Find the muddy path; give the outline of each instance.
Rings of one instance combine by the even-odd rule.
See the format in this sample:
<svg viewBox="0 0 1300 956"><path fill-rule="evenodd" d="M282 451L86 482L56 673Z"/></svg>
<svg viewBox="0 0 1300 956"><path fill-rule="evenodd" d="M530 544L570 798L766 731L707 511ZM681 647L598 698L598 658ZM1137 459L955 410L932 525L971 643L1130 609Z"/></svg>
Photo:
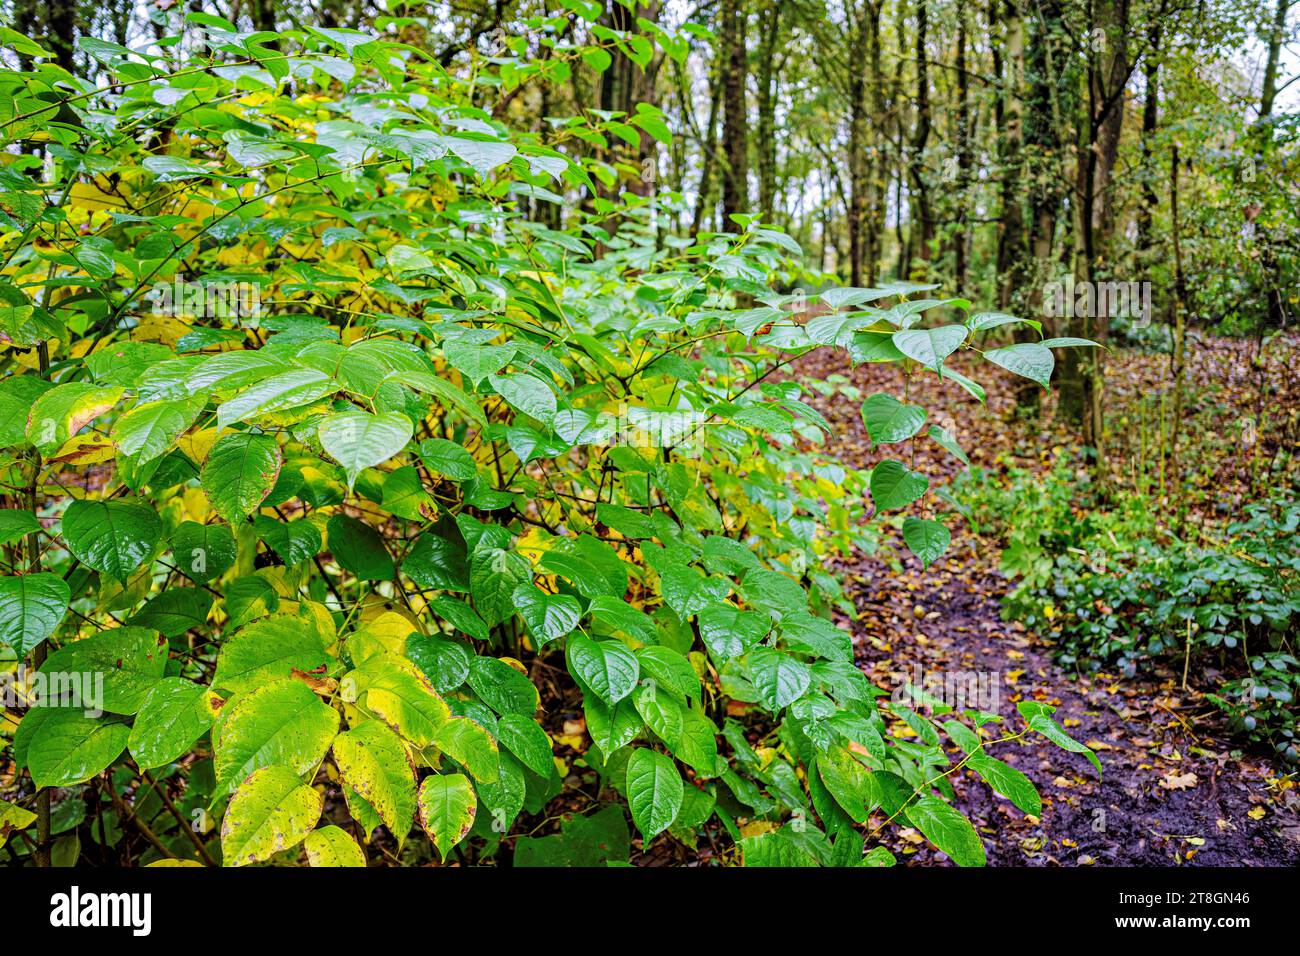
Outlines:
<svg viewBox="0 0 1300 956"><path fill-rule="evenodd" d="M877 555L862 554L833 568L858 610L853 629L859 665L883 688L892 690L924 674L966 679L956 686L981 687L1010 726L1019 727L1015 703L1033 699L1057 706L1057 718L1075 738L1095 748L1104 766L1101 780L1083 756L1060 751L1039 738L990 750L1031 777L1043 797L1042 818L1027 817L965 770L952 775L957 801L983 835L990 866L1061 865L1294 865L1300 861L1300 795L1265 754L1244 752L1194 690L1183 692L1178 674L1155 672L1126 679L1114 673L1078 674L1058 667L1043 636L1001 619L999 601L1013 585L998 570L999 544L973 535L963 520L948 521L954 539L947 555L926 571L907 551L896 532L886 533ZM1066 439L1051 423L1051 408L1034 428L1013 420L1013 383L986 364L977 374L990 393L983 408L955 385L928 376L912 381L909 395L955 432L975 464L1041 466L1051 446ZM836 430L836 455L863 468L888 455L872 450L855 402L839 398L817 402ZM821 377L837 373L849 377L865 396L880 390L902 397L905 383L896 369L872 365L850 370L847 360L828 355L807 359L801 371ZM887 838L901 860L922 865L949 862L917 834L903 829ZM952 473L959 465L929 441L915 440L916 448L904 450L926 474Z"/></svg>

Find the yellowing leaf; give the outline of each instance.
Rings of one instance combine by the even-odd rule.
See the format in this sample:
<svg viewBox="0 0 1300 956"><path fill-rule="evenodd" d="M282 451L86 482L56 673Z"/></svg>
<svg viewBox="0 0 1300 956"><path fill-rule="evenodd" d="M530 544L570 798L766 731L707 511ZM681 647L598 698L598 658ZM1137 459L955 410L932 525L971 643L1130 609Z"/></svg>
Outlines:
<svg viewBox="0 0 1300 956"><path fill-rule="evenodd" d="M1195 773L1189 772L1185 774L1179 774L1171 771L1159 782L1159 786L1165 789L1172 790L1181 790L1194 788L1197 782L1197 777Z"/></svg>

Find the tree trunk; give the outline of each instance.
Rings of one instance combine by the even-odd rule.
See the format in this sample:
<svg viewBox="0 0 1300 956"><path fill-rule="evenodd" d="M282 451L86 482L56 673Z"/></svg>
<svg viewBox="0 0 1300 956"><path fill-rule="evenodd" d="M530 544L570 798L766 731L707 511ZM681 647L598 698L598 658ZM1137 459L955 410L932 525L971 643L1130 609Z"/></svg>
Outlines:
<svg viewBox="0 0 1300 956"><path fill-rule="evenodd" d="M654 104L657 73L663 58L658 54L643 68L619 49L612 53L612 62L602 75L599 101L600 109L634 115L638 103ZM605 198L614 199L623 191L642 196L653 194L658 174L655 165L657 154L656 140L643 130L638 130L637 142L631 145L621 140L615 140L605 156L606 161L632 169L630 175L626 173L610 187L602 186L600 192ZM659 2L637 5L632 11L620 3L613 3L608 12L610 28L627 33L637 32L639 18L653 22L658 16ZM607 229L613 229L617 224L611 219L604 224Z"/></svg>
<svg viewBox="0 0 1300 956"><path fill-rule="evenodd" d="M1285 36L1286 18L1288 10L1294 0L1277 0L1277 4L1268 38L1268 52L1264 75L1260 111L1261 118L1271 116L1277 91L1278 66Z"/></svg>
<svg viewBox="0 0 1300 956"><path fill-rule="evenodd" d="M917 0L916 7L917 30L915 40L916 80L915 104L916 118L909 143L907 172L911 202L912 238L909 244L913 255L927 262L932 258L933 224L929 198L929 189L924 170L924 155L932 127L929 91L929 78L926 57L928 34L928 0Z"/></svg>
<svg viewBox="0 0 1300 956"><path fill-rule="evenodd" d="M1137 240L1136 245L1138 271L1144 274L1152 256L1154 243L1153 219L1159 202L1155 187L1154 137L1159 124L1159 78L1162 25L1158 20L1151 24L1148 32L1149 48L1143 66L1145 83L1142 136L1142 188L1136 216Z"/></svg>
<svg viewBox="0 0 1300 956"><path fill-rule="evenodd" d="M863 199L862 214L858 223L861 258L859 280L873 286L877 280L880 255L880 233L884 219L883 210L885 202L883 141L878 124L885 114L880 25L883 5L868 1L865 5L869 76L869 101L872 116L878 118L876 124L870 124L867 117L862 118L863 131L860 140L869 152L864 158L864 171L862 187Z"/></svg>
<svg viewBox="0 0 1300 956"><path fill-rule="evenodd" d="M1015 0L993 0L989 8L990 33L995 33L999 5L1003 7L1004 38L1001 45L994 34L993 47L995 74L1001 82L995 105L995 127L1002 131L998 149L1000 172L1000 214L998 228L997 273L999 278L998 303L1001 309L1011 308L1013 292L1020 291L1017 309L1024 303L1022 284L1028 273L1028 245L1025 230L1021 182L1022 176L1022 83L1024 72L1024 45L1023 24ZM1037 390L1032 393L1036 402Z"/></svg>
<svg viewBox="0 0 1300 956"><path fill-rule="evenodd" d="M776 158L775 112L777 96L775 60L781 25L781 4L775 0L768 0L761 21L762 37L759 56L758 89L758 140L757 145L759 204L759 212L764 222L772 222L776 187Z"/></svg>
<svg viewBox="0 0 1300 956"><path fill-rule="evenodd" d="M868 205L869 173L868 152L868 127L869 113L867 80L861 69L853 68L849 88L850 111L848 148L849 152L849 207L847 211L847 226L849 250L850 286L861 286L863 281L863 264L866 257L863 234ZM871 57L873 28L876 35L874 47L878 56L879 10L868 1L853 25L849 56L850 64L863 62Z"/></svg>
<svg viewBox="0 0 1300 956"><path fill-rule="evenodd" d="M1076 243L1075 276L1078 281L1094 283L1099 275L1109 278L1114 264L1110 257L1115 207L1110 184L1118 153L1124 115L1124 90L1131 70L1127 56L1128 0L1105 0L1094 7L1097 18L1089 52L1087 102L1080 121L1086 124L1076 157ZM1062 366L1062 409L1080 428L1084 444L1095 450L1098 474L1105 474L1104 424L1102 402L1104 379L1101 348L1065 350ZM1108 333L1108 309L1097 308L1097 315L1072 315L1068 334L1104 343Z"/></svg>
<svg viewBox="0 0 1300 956"><path fill-rule="evenodd" d="M275 31L276 27L275 6L275 0L251 0L250 14L255 29L259 31Z"/></svg>
<svg viewBox="0 0 1300 956"><path fill-rule="evenodd" d="M697 235L703 224L705 211L712 206L713 189L718 148L718 130L722 92L722 80L725 70L723 62L726 55L725 51L719 51L715 57L711 80L710 108L702 144L703 158L697 200L692 219L690 236ZM684 109L688 108L685 101L686 94L683 93Z"/></svg>
<svg viewBox="0 0 1300 956"><path fill-rule="evenodd" d="M748 148L746 92L747 64L745 45L745 20L741 5L744 0L723 0L721 44L726 60L723 94L723 150L728 167L723 185L723 229L736 228L731 216L748 211Z"/></svg>
<svg viewBox="0 0 1300 956"><path fill-rule="evenodd" d="M74 54L76 47L77 24L78 18L76 0L48 0L43 4L46 27L46 42L55 54L57 64L70 73L76 74Z"/></svg>
<svg viewBox="0 0 1300 956"><path fill-rule="evenodd" d="M1268 39L1268 52L1264 74L1260 106L1260 121L1256 127L1260 152L1267 151L1271 145L1272 132L1267 120L1271 117L1277 92L1278 65L1285 35L1287 12L1294 0L1278 0ZM1272 237L1267 229L1261 227L1258 232L1261 251L1261 265L1267 278L1268 324L1273 327L1286 327L1287 311L1283 293L1281 272L1278 266Z"/></svg>
<svg viewBox="0 0 1300 956"><path fill-rule="evenodd" d="M955 291L962 293L966 286L968 267L968 252L970 241L967 201L972 162L971 141L971 115L966 51L967 43L967 15L963 6L957 12L959 23L956 44L957 117L955 130L957 167L956 190L956 230L953 239L953 251Z"/></svg>
<svg viewBox="0 0 1300 956"><path fill-rule="evenodd" d="M1178 501L1181 482L1178 442L1183 413L1186 354L1186 325L1184 303L1184 282L1180 235L1179 204L1179 157L1177 144L1172 148L1170 178L1171 238L1175 273L1173 300L1174 347L1171 372L1173 396L1173 411L1171 432L1169 444L1169 463L1166 472L1171 481L1171 499Z"/></svg>

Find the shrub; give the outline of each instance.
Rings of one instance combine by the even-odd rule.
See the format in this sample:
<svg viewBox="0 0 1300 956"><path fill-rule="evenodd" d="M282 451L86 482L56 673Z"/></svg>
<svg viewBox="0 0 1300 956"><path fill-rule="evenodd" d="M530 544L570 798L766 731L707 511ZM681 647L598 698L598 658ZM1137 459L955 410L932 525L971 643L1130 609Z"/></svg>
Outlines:
<svg viewBox="0 0 1300 956"><path fill-rule="evenodd" d="M1228 715L1231 728L1252 741L1267 742L1288 760L1296 760L1294 700L1300 685L1300 669L1293 654L1294 633L1300 616L1300 589L1295 574L1300 565L1300 511L1293 494L1278 490L1266 500L1246 506L1246 516L1199 545L1157 531L1150 499L1130 492L1113 494L1110 511L1091 503L1087 482L1059 463L1050 474L1040 478L1025 470L1009 469L1004 480L988 470L973 469L955 483L958 500L1004 541L1001 569L1020 582L1004 601L1004 615L1037 628L1053 641L1060 662L1092 669L1115 664L1128 677L1158 661L1180 670L1187 665L1212 688L1206 696Z"/></svg>
<svg viewBox="0 0 1300 956"><path fill-rule="evenodd" d="M980 386L941 365L975 330L1015 320L994 314L922 329L922 314L967 313L968 301L908 298L930 286L827 290L805 326L769 288L797 270L792 239L743 216L735 233L662 237L658 201L616 192L625 171L601 158L610 140L669 135L656 111L556 120L546 136L511 129L482 107L473 87L405 45L344 29L243 35L216 17L191 13L208 47L196 60L84 40L112 84L86 85L47 62L0 78L13 103L2 129L26 151L3 169L7 376L0 385L2 465L19 504L2 515L10 574L0 579L0 640L40 668L36 705L24 710L10 744L21 790L3 812L16 827L57 790L56 820L103 819L148 827L147 860L169 855L241 864L306 856L316 866L439 860L602 863L629 859L625 803L646 850L662 832L689 846L701 835L729 834L745 864L886 864L893 858L857 829L875 814L916 827L959 864L983 862L979 835L940 795L957 766L970 768L1028 813L1039 801L1026 777L985 753L984 714L943 725L965 755L953 764L932 721L902 706L883 712L831 610L846 602L826 560L870 540L865 507L907 513L904 538L928 562L947 547L943 523L917 515L929 481L895 459L854 471L825 450L830 427L798 383L773 377L810 348L846 347L855 359L927 368L980 395ZM494 59L486 87L554 79L595 51L559 43L563 18L537 24L551 57ZM924 428L925 410L876 394L862 408L879 443L910 440ZM1024 343L986 356L1045 383L1053 358L1048 346ZM1041 705L1024 705L1025 727L999 739L1017 742L1032 730L1081 753ZM594 26L602 48L642 56L620 36ZM567 228L527 211L568 204ZM518 822L564 817L553 833ZM888 732L894 719L912 725L912 742ZM55 690L58 676L99 680ZM430 840L408 840L417 818Z"/></svg>

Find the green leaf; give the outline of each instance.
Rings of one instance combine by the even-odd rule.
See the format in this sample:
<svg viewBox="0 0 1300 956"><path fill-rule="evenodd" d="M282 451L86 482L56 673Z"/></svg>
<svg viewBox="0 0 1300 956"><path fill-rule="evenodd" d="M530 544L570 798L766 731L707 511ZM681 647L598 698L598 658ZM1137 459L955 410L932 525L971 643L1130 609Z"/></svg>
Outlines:
<svg viewBox="0 0 1300 956"><path fill-rule="evenodd" d="M620 598L615 598L604 594L591 599L588 609L594 620L599 621L644 643L653 642L658 628L653 618Z"/></svg>
<svg viewBox="0 0 1300 956"><path fill-rule="evenodd" d="M444 861L449 852L467 836L474 822L477 810L477 801L469 779L461 774L434 774L422 780L418 796L420 822Z"/></svg>
<svg viewBox="0 0 1300 956"><path fill-rule="evenodd" d="M0 545L6 545L19 540L31 532L39 531L41 527L40 522L31 512L12 509L0 509Z"/></svg>
<svg viewBox="0 0 1300 956"><path fill-rule="evenodd" d="M4 800L0 800L0 849L3 847L10 833L25 829L38 819L37 814Z"/></svg>
<svg viewBox="0 0 1300 956"><path fill-rule="evenodd" d="M1028 719L1029 726L1045 736L1059 747L1067 751L1082 754L1093 764L1100 777L1102 773L1101 762L1095 753L1085 745L1074 740L1050 717L1044 714L1037 714Z"/></svg>
<svg viewBox="0 0 1300 956"><path fill-rule="evenodd" d="M784 828L741 839L738 843L741 852L742 866L749 868L798 868L819 866L820 862L805 844L796 841L788 829Z"/></svg>
<svg viewBox="0 0 1300 956"><path fill-rule="evenodd" d="M872 441L878 444L899 442L914 436L926 422L926 411L918 406L901 403L892 396L884 393L877 393L869 397L862 405L861 412L864 423Z"/></svg>
<svg viewBox="0 0 1300 956"><path fill-rule="evenodd" d="M683 725L679 740L669 743L669 748L677 758L692 768L701 779L717 776L727 768L726 762L719 759L717 740L717 728L708 718L698 711L688 707L683 709Z"/></svg>
<svg viewBox="0 0 1300 956"><path fill-rule="evenodd" d="M643 722L632 701L625 698L611 708L593 693L584 696L583 706L588 732L593 742L606 757L630 743L642 730Z"/></svg>
<svg viewBox="0 0 1300 956"><path fill-rule="evenodd" d="M212 725L219 711L221 699L209 689L179 677L165 677L152 687L135 717L128 741L131 755L142 770L165 766L183 755Z"/></svg>
<svg viewBox="0 0 1300 956"><path fill-rule="evenodd" d="M0 642L9 645L21 659L25 657L32 649L52 635L68 610L70 599L70 588L59 576L39 571L33 574L0 577Z"/></svg>
<svg viewBox="0 0 1300 956"><path fill-rule="evenodd" d="M698 701L701 699L701 687L699 678L690 661L681 654L667 647L652 645L643 647L636 651L641 674L680 696Z"/></svg>
<svg viewBox="0 0 1300 956"><path fill-rule="evenodd" d="M421 588L466 592L470 590L470 567L465 545L462 540L444 537L430 531L420 535L402 563L402 571Z"/></svg>
<svg viewBox="0 0 1300 956"><path fill-rule="evenodd" d="M1077 347L1092 347L1105 348L1099 343L1089 339L1074 337L1061 337L1041 340L1038 344L1046 348Z"/></svg>
<svg viewBox="0 0 1300 956"><path fill-rule="evenodd" d="M986 400L986 393L984 388L977 382L950 367L945 366L943 370L944 377L956 382L966 391L983 404Z"/></svg>
<svg viewBox="0 0 1300 956"><path fill-rule="evenodd" d="M743 655L765 637L771 628L771 621L768 616L756 611L743 611L724 601L707 606L699 611L698 622L701 637L715 658L721 662Z"/></svg>
<svg viewBox="0 0 1300 956"><path fill-rule="evenodd" d="M323 447L344 469L348 479L348 489L352 489L357 477L364 469L381 464L401 452L414 434L411 420L405 415L394 412L373 414L359 410L350 410L327 417L319 426L318 433Z"/></svg>
<svg viewBox="0 0 1300 956"><path fill-rule="evenodd" d="M506 714L498 721L498 737L501 743L534 773L543 778L549 777L555 773L550 739L540 725L530 717L519 714Z"/></svg>
<svg viewBox="0 0 1300 956"><path fill-rule="evenodd" d="M968 760L967 765L976 772L992 789L1006 797L1024 813L1040 818L1042 814L1041 798L1036 788L1027 776L1012 766L981 752L973 754Z"/></svg>
<svg viewBox="0 0 1300 956"><path fill-rule="evenodd" d="M188 390L194 393L206 392L214 388L229 390L239 388L265 379L273 373L287 371L289 367L284 359L269 350L253 350L241 349L222 353L210 357L188 374L185 381Z"/></svg>
<svg viewBox="0 0 1300 956"><path fill-rule="evenodd" d="M520 555L500 548L485 547L475 550L470 568L470 586L476 609L488 626L495 626L513 617L516 612L514 595L521 585L531 582L531 569L527 560Z"/></svg>
<svg viewBox="0 0 1300 956"><path fill-rule="evenodd" d="M318 633L297 616L281 614L255 621L226 639L218 651L216 672L212 680L213 687L237 693L251 691L272 681L290 677L293 671L309 672L329 662L324 643Z"/></svg>
<svg viewBox="0 0 1300 956"><path fill-rule="evenodd" d="M477 476L477 466L473 457L461 446L445 439L431 438L420 443L420 458L430 470L443 474L454 480L462 481L471 480Z"/></svg>
<svg viewBox="0 0 1300 956"><path fill-rule="evenodd" d="M62 518L62 535L69 549L83 564L123 582L152 554L162 537L163 527L158 513L139 501L115 500L76 500L68 506Z"/></svg>
<svg viewBox="0 0 1300 956"><path fill-rule="evenodd" d="M403 371L390 376L393 380L420 392L432 395L444 404L458 409L482 427L486 427L487 421L485 414L474 399L459 387L430 373L421 371ZM502 365L498 365L481 376L469 375L477 381ZM461 369L451 358L451 352L448 352L448 359L456 368ZM508 348L509 354L514 355L514 348ZM450 343L444 348L451 349Z"/></svg>
<svg viewBox="0 0 1300 956"><path fill-rule="evenodd" d="M316 369L296 369L272 376L219 406L217 410L217 429L222 431L237 422L250 421L260 416L309 404L337 390L339 386L331 377Z"/></svg>
<svg viewBox="0 0 1300 956"><path fill-rule="evenodd" d="M819 752L816 762L817 770L820 779L837 804L857 823L866 823L871 812L879 803L870 771L846 750L835 748L828 751Z"/></svg>
<svg viewBox="0 0 1300 956"><path fill-rule="evenodd" d="M632 696L636 709L649 728L663 741L671 747L679 742L684 730L684 707L671 693L664 689L659 688L656 682L648 681L641 684Z"/></svg>
<svg viewBox="0 0 1300 956"><path fill-rule="evenodd" d="M203 628L214 602L213 595L200 589L189 587L174 587L151 598L139 612L127 619L128 624L151 628L160 632L167 638L179 637L189 631Z"/></svg>
<svg viewBox="0 0 1300 956"><path fill-rule="evenodd" d="M743 583L743 592L746 600L757 607L782 617L806 613L809 598L803 587L793 578L783 573L762 568L758 568L746 572Z"/></svg>
<svg viewBox="0 0 1300 956"><path fill-rule="evenodd" d="M448 755L466 768L477 782L492 783L498 780L500 772L499 750L496 742L483 726L468 717L451 717L436 729L433 742Z"/></svg>
<svg viewBox="0 0 1300 956"><path fill-rule="evenodd" d="M656 835L669 827L675 819L682 805L684 794L683 782L672 759L654 750L639 748L632 753L627 765L626 787L629 806L635 824L642 834L646 845Z"/></svg>
<svg viewBox="0 0 1300 956"><path fill-rule="evenodd" d="M235 542L230 527L223 524L204 525L191 521L181 523L171 537L172 553L178 569L197 583L205 583L219 577L234 564L237 554Z"/></svg>
<svg viewBox="0 0 1300 956"><path fill-rule="evenodd" d="M917 829L938 848L960 866L984 866L986 861L985 850L976 831L967 818L940 798L929 796L923 796L908 806L906 813L908 818Z"/></svg>
<svg viewBox="0 0 1300 956"><path fill-rule="evenodd" d="M549 425L554 418L557 408L555 395L547 385L539 379L531 375L519 373L491 377L491 383L495 390L516 410Z"/></svg>
<svg viewBox="0 0 1300 956"><path fill-rule="evenodd" d="M393 515L412 521L421 522L438 514L437 506L424 486L420 472L415 466L408 465L395 468L383 475L382 496L381 506Z"/></svg>
<svg viewBox="0 0 1300 956"><path fill-rule="evenodd" d="M585 63L596 73L603 73L612 63L612 55L606 50L599 47L588 47L581 50L581 55Z"/></svg>
<svg viewBox="0 0 1300 956"><path fill-rule="evenodd" d="M548 594L531 584L525 584L516 589L513 594L514 602L530 633L536 639L538 648L551 641L558 640L571 632L576 626L581 617L581 609L576 599L570 595Z"/></svg>
<svg viewBox="0 0 1300 956"><path fill-rule="evenodd" d="M120 387L101 387L82 382L72 382L58 385L42 393L31 406L27 416L26 437L44 456L51 457L72 437L97 417L117 405L125 391Z"/></svg>
<svg viewBox="0 0 1300 956"><path fill-rule="evenodd" d="M927 433L928 437L966 465L970 464L969 458L951 433L941 426L931 425Z"/></svg>
<svg viewBox="0 0 1300 956"><path fill-rule="evenodd" d="M240 432L222 437L212 448L201 472L201 483L215 511L230 524L238 523L255 511L271 492L279 476L282 463L280 448L275 439L268 435Z"/></svg>
<svg viewBox="0 0 1300 956"><path fill-rule="evenodd" d="M54 385L35 374L10 374L0 380L0 447L11 447L27 441L27 425L30 412L41 395L53 389Z"/></svg>
<svg viewBox="0 0 1300 956"><path fill-rule="evenodd" d="M896 865L896 860L892 853L885 847L877 846L868 851L856 865L862 867L889 867Z"/></svg>
<svg viewBox="0 0 1300 956"><path fill-rule="evenodd" d="M479 804L487 811L492 821L491 826L494 833L505 834L523 809L528 789L528 780L525 769L510 754L500 754L500 772L498 780L493 783L476 782L475 787ZM514 865L520 865L517 856Z"/></svg>
<svg viewBox="0 0 1300 956"><path fill-rule="evenodd" d="M202 406L201 400L181 400L152 402L137 406L116 421L111 432L111 437L119 452L139 465L152 461L169 451L177 438L191 426Z"/></svg>
<svg viewBox="0 0 1300 956"><path fill-rule="evenodd" d="M414 767L402 741L385 723L370 719L335 737L332 745L334 757L344 784L363 798L376 812L400 845L405 839L414 821L416 798L416 780Z"/></svg>
<svg viewBox="0 0 1300 956"><path fill-rule="evenodd" d="M964 326L950 325L932 329L912 329L895 332L892 337L893 344L905 355L917 361L941 375L943 374L943 361L961 346L969 332Z"/></svg>
<svg viewBox="0 0 1300 956"><path fill-rule="evenodd" d="M290 521L283 521L260 514L254 521L255 530L262 539L288 567L293 567L317 555L323 547L323 540L319 528L309 519L303 518Z"/></svg>
<svg viewBox="0 0 1300 956"><path fill-rule="evenodd" d="M1020 343L1006 347L985 351L984 358L1016 374L1034 381L1045 388L1049 387L1055 361L1053 354L1049 348L1040 343Z"/></svg>
<svg viewBox="0 0 1300 956"><path fill-rule="evenodd" d="M143 159L141 165L157 177L158 182L166 182L207 177L210 171L204 166L181 157L166 155L149 155Z"/></svg>
<svg viewBox="0 0 1300 956"><path fill-rule="evenodd" d="M590 599L601 595L622 598L627 589L629 580L627 566L610 545L589 534L583 534L576 537L562 538L542 555L538 565L541 569L558 574L568 579L581 594Z"/></svg>
<svg viewBox="0 0 1300 956"><path fill-rule="evenodd" d="M779 711L802 696L810 684L811 674L807 665L784 652L771 648L759 647L748 654L748 669L754 685L758 690L764 705L772 712Z"/></svg>
<svg viewBox="0 0 1300 956"><path fill-rule="evenodd" d="M349 867L366 867L366 861L363 851L352 836L338 826L330 825L312 831L306 838L304 844L310 866L314 868Z"/></svg>
<svg viewBox="0 0 1300 956"><path fill-rule="evenodd" d="M411 633L406 639L405 653L419 668L439 693L447 693L463 685L468 675L472 651L462 643L444 638Z"/></svg>
<svg viewBox="0 0 1300 956"><path fill-rule="evenodd" d="M898 461L887 460L879 463L873 468L869 483L871 498L879 511L893 510L904 507L922 497L929 486L928 478L923 474L911 470Z"/></svg>
<svg viewBox="0 0 1300 956"><path fill-rule="evenodd" d="M921 560L923 567L928 567L946 551L951 541L951 534L941 522L909 516L904 519L902 532L904 541L908 548Z"/></svg>
<svg viewBox="0 0 1300 956"><path fill-rule="evenodd" d="M78 707L42 707L29 711L24 723L34 712L46 715L37 723L27 748L28 765L36 788L64 787L87 781L109 767L126 748L130 732L130 727L119 719L108 717L89 717Z"/></svg>
<svg viewBox="0 0 1300 956"><path fill-rule="evenodd" d="M97 698L77 701L78 705L93 706L111 713L130 715L138 711L151 690L162 679L168 656L168 643L159 633L149 628L128 626L105 629L64 646L49 656L39 671L53 684L53 675L95 675ZM88 697L84 689L81 696Z"/></svg>
<svg viewBox="0 0 1300 956"><path fill-rule="evenodd" d="M544 838L520 837L517 842L514 865L524 867L540 866L603 867L627 863L630 852L630 837L623 809L615 804L609 804L600 810L585 816L574 815L561 824L561 832Z"/></svg>
<svg viewBox="0 0 1300 956"><path fill-rule="evenodd" d="M428 608L435 615L449 622L458 630L476 639L486 641L490 640L490 632L486 624L468 603L448 595L440 595L429 601Z"/></svg>
<svg viewBox="0 0 1300 956"><path fill-rule="evenodd" d="M224 706L213 737L216 795L224 794L255 770L273 764L281 764L296 773L305 774L322 761L338 731L339 713L322 702L303 682L290 678L263 685L238 696Z"/></svg>
<svg viewBox="0 0 1300 956"><path fill-rule="evenodd" d="M968 754L973 754L981 749L982 743L978 735L959 721L950 719L944 722L944 728L950 738Z"/></svg>
<svg viewBox="0 0 1300 956"><path fill-rule="evenodd" d="M456 137L444 137L443 142L451 152L467 163L483 178L493 169L508 162L515 156L517 149L513 144L497 141L464 139Z"/></svg>
<svg viewBox="0 0 1300 956"><path fill-rule="evenodd" d="M1027 324L1034 328L1041 333L1042 327L1040 322L1030 319L1024 319L1002 312L993 311L972 314L967 320L968 327L973 331L982 331L1010 324Z"/></svg>
<svg viewBox="0 0 1300 956"><path fill-rule="evenodd" d="M308 784L303 783L294 769L277 764L262 767L249 775L240 785L232 797L223 820L221 832L223 862L229 866L239 866L267 860L276 853L294 847L311 833L319 819L323 808L323 797Z"/></svg>
<svg viewBox="0 0 1300 956"><path fill-rule="evenodd" d="M395 565L380 533L364 522L345 514L334 514L327 523L327 543L331 554L340 567L362 580L379 581L392 579L395 573Z"/></svg>
<svg viewBox="0 0 1300 956"><path fill-rule="evenodd" d="M531 716L540 704L538 692L526 675L505 661L494 657L476 656L470 661L468 683L482 701L499 714L514 713Z"/></svg>
<svg viewBox="0 0 1300 956"><path fill-rule="evenodd" d="M449 707L429 682L410 661L390 655L376 655L346 677L341 686L345 700L354 696L369 711L392 726L406 739L420 749L429 746L450 714Z"/></svg>
<svg viewBox="0 0 1300 956"><path fill-rule="evenodd" d="M609 705L613 705L632 693L636 686L639 674L639 666L636 656L627 646L617 641L594 641L580 634L573 634L568 637L566 656L569 671L585 688Z"/></svg>

